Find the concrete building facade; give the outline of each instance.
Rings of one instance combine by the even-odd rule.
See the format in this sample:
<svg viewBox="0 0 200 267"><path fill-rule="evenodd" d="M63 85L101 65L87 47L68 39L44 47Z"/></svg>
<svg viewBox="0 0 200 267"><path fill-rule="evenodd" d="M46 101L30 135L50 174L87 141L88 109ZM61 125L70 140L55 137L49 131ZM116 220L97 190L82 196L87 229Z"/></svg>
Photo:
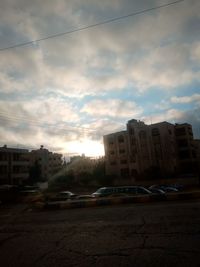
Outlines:
<svg viewBox="0 0 200 267"><path fill-rule="evenodd" d="M39 148L41 149L33 150L29 153L29 158L30 166L32 166L37 162L39 165L41 169L41 177L43 180L47 180L56 173L62 168L63 161L62 158L62 154L50 152L50 151L42 146Z"/></svg>
<svg viewBox="0 0 200 267"><path fill-rule="evenodd" d="M198 162L197 158L199 153L199 147L194 145L198 143L197 142L193 137L193 133L191 125L187 123L183 123L185 124L175 124L175 131L177 143L178 158L179 162L180 169L184 171L185 172L193 171L197 168Z"/></svg>
<svg viewBox="0 0 200 267"><path fill-rule="evenodd" d="M0 184L20 185L27 182L30 177L30 170L34 165L37 162L41 170L41 177L43 180L47 180L53 175L59 171L62 167L63 162L62 159L62 154L54 153L49 151L41 146L40 149L30 151L26 149L13 148L9 148L5 145L6 146L0 147Z"/></svg>
<svg viewBox="0 0 200 267"><path fill-rule="evenodd" d="M27 155L28 157L28 150L24 149L13 148L9 148L5 145L6 146L0 147L0 184L12 184L17 185L21 184L29 178L29 161Z"/></svg>
<svg viewBox="0 0 200 267"><path fill-rule="evenodd" d="M105 158L105 168L106 174L113 175L123 176L127 177L129 175L128 148L128 135L126 131L122 131L116 133L105 136L104 137Z"/></svg>
<svg viewBox="0 0 200 267"><path fill-rule="evenodd" d="M110 134L104 136L105 159L106 175L114 175L118 177L129 177L134 179L140 176L150 175L150 173L155 174L156 172L160 175L172 175L179 172L184 171L183 167L186 161L188 165L192 164L195 169L196 163L193 141L194 142L191 125L187 124L177 124L175 125L167 122L163 122L147 125L144 122L133 119L128 121L125 131ZM184 143L182 139L187 140L189 155L185 152L188 156L188 158L181 158L184 148L180 145ZM182 128L184 128L186 134L182 136L180 133ZM186 170L190 171L194 169L189 168Z"/></svg>

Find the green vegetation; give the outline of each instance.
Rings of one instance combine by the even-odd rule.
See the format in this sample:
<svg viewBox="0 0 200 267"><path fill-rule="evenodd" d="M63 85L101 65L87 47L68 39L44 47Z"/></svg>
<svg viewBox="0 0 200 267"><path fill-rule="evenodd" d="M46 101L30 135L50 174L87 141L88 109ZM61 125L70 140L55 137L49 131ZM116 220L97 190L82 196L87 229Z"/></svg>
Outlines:
<svg viewBox="0 0 200 267"><path fill-rule="evenodd" d="M73 168L70 168L71 163L70 163L62 170L53 177L52 178L49 182L49 189L61 188L66 189L64 188L80 187L101 186L106 186L113 185L115 178L116 177L110 176L106 176L105 173L105 165L104 161L99 161L92 169L90 168L85 168L85 170L78 170L74 167L75 165L73 162Z"/></svg>
<svg viewBox="0 0 200 267"><path fill-rule="evenodd" d="M34 183L45 181L42 179L42 175L41 166L38 161L35 161L34 165L30 167L29 172L29 178L27 182L27 184L36 184Z"/></svg>

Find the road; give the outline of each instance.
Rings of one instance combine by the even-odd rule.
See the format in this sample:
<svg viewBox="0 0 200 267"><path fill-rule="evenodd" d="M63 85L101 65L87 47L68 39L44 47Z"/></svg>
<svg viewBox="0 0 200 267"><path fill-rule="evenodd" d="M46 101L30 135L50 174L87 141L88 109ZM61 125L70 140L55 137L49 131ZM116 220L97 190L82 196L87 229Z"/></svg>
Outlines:
<svg viewBox="0 0 200 267"><path fill-rule="evenodd" d="M175 202L126 205L89 208L39 212L26 210L22 207L18 206L7 209L0 208L0 261L1 267L34 266L65 266L69 267L74 266L105 266L135 266L139 267L152 266L191 266L200 266L200 201L192 202Z"/></svg>

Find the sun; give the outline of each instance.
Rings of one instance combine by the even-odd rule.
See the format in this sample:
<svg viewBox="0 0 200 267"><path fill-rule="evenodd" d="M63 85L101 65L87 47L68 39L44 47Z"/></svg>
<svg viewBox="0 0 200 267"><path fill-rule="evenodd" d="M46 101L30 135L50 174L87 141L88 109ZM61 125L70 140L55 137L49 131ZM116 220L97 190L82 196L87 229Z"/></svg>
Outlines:
<svg viewBox="0 0 200 267"><path fill-rule="evenodd" d="M97 157L104 156L104 148L102 143L100 142L87 139L83 139L83 140L76 141L72 141L66 144L66 153L72 154L74 154L72 153L81 155L84 154L85 156L92 157Z"/></svg>

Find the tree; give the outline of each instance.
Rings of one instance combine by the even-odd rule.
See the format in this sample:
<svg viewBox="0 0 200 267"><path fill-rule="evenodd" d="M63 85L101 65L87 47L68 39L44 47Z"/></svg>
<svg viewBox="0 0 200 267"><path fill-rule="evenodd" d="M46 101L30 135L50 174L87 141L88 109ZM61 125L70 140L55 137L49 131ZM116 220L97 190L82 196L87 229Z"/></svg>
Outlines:
<svg viewBox="0 0 200 267"><path fill-rule="evenodd" d="M54 176L49 182L49 187L51 188L60 187L64 188L62 187L70 186L74 184L74 174L72 170L68 170L70 171L61 171Z"/></svg>
<svg viewBox="0 0 200 267"><path fill-rule="evenodd" d="M79 173L79 178L80 184L84 185L85 186L86 186L92 181L93 177L94 176L90 173L82 171L82 172Z"/></svg>
<svg viewBox="0 0 200 267"><path fill-rule="evenodd" d="M103 160L102 162L98 162L98 163L95 167L93 171L93 176L98 179L104 177L105 177L105 163Z"/></svg>
<svg viewBox="0 0 200 267"><path fill-rule="evenodd" d="M43 180L41 175L42 174L41 167L41 166L37 160L36 160L33 166L30 167L29 172L29 182L30 184L34 184Z"/></svg>

